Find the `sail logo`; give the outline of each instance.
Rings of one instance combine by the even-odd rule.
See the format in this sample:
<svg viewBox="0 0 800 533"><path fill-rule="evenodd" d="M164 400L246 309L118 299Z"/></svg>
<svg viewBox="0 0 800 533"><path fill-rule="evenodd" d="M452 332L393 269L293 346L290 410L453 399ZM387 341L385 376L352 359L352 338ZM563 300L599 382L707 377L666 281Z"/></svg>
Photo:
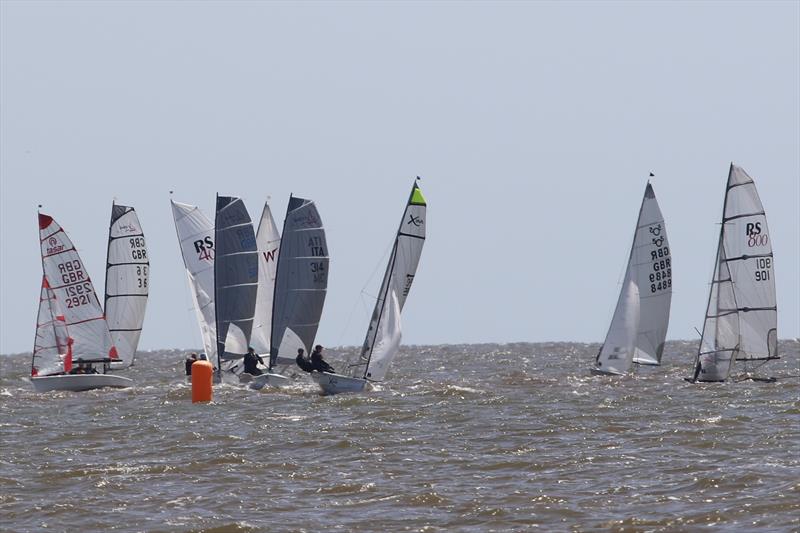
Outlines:
<svg viewBox="0 0 800 533"><path fill-rule="evenodd" d="M769 238L766 233L762 233L761 222L756 222L754 223L747 223L745 229L748 247L755 247L764 246L769 242Z"/></svg>
<svg viewBox="0 0 800 533"><path fill-rule="evenodd" d="M207 236L203 239L197 240L193 242L195 250L198 255L198 260L203 261L213 261L214 257L214 250L213 248L214 244L210 236Z"/></svg>
<svg viewBox="0 0 800 533"><path fill-rule="evenodd" d="M46 249L46 254L50 255L58 253L64 250L64 245L59 243L58 239L54 237L50 237L48 240L48 245L49 245Z"/></svg>
<svg viewBox="0 0 800 533"><path fill-rule="evenodd" d="M301 216L293 216L292 220L294 224L301 228L320 227L321 223L313 213L308 213Z"/></svg>
<svg viewBox="0 0 800 533"><path fill-rule="evenodd" d="M137 228L132 224L120 224L117 228L120 233L127 234L135 233L137 232Z"/></svg>
<svg viewBox="0 0 800 533"><path fill-rule="evenodd" d="M421 227L424 222L424 221L420 216L416 216L412 213L409 213L409 219L407 223L407 225L413 225L416 227Z"/></svg>
<svg viewBox="0 0 800 533"><path fill-rule="evenodd" d="M269 263L271 261L275 262L276 260L276 255L278 251L278 248L275 248L269 251L262 252L265 262Z"/></svg>
<svg viewBox="0 0 800 533"><path fill-rule="evenodd" d="M403 296L408 296L409 292L415 276L411 274L407 274L406 276L406 280L405 285L402 291Z"/></svg>

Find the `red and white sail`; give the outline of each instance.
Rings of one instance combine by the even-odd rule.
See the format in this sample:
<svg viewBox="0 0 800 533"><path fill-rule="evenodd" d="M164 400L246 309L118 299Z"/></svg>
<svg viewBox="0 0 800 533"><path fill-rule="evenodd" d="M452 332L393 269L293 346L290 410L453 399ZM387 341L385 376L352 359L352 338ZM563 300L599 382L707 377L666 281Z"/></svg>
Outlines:
<svg viewBox="0 0 800 533"><path fill-rule="evenodd" d="M31 372L32 376L53 374L63 372L68 372L71 368L68 339L65 323L65 318L58 308L58 304L46 278L43 275L39 306Z"/></svg>
<svg viewBox="0 0 800 533"><path fill-rule="evenodd" d="M108 326L96 293L85 267L73 244L62 228L50 216L39 213L39 222L42 262L47 295L51 311L56 308L58 313L53 313L53 317L63 317L63 322L67 337L67 347L72 360L106 358L119 359ZM40 316L42 311L40 304Z"/></svg>

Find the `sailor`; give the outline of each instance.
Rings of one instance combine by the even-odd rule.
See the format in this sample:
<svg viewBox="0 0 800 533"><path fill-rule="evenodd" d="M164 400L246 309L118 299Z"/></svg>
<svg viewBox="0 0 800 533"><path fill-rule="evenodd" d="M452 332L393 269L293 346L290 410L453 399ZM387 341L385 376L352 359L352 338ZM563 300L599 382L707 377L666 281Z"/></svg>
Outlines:
<svg viewBox="0 0 800 533"><path fill-rule="evenodd" d="M313 369L312 365L310 361L304 357L304 348L299 348L297 352L296 363L303 371L307 372L311 372Z"/></svg>
<svg viewBox="0 0 800 533"><path fill-rule="evenodd" d="M185 360L185 375L190 376L192 372L192 367L193 363L197 361L198 359L197 353L192 352Z"/></svg>
<svg viewBox="0 0 800 533"><path fill-rule="evenodd" d="M262 371L257 367L258 363L264 364L263 359L257 354L255 352L253 348L249 346L247 354L246 353L244 357L244 372L253 375L261 375Z"/></svg>
<svg viewBox="0 0 800 533"><path fill-rule="evenodd" d="M320 345L316 345L314 350L311 355L311 363L312 369L320 372L324 372L335 373L335 370L323 359L322 352L323 347Z"/></svg>
<svg viewBox="0 0 800 533"><path fill-rule="evenodd" d="M85 374L89 373L87 368L84 362L80 361L79 360L78 366L74 368L71 369L69 373L74 375L77 374Z"/></svg>

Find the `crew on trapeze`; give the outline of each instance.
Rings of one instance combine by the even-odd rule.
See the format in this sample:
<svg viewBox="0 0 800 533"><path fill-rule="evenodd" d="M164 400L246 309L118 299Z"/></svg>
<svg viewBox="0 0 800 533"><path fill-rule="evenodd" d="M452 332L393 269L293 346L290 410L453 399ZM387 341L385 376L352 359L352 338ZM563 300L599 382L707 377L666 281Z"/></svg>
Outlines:
<svg viewBox="0 0 800 533"><path fill-rule="evenodd" d="M263 365L265 364L262 358L257 354L255 352L253 348L249 347L247 352L244 357L244 373L250 374L255 376L262 375L263 372L257 366L259 363Z"/></svg>
<svg viewBox="0 0 800 533"><path fill-rule="evenodd" d="M304 351L302 348L298 349L298 354L296 358L296 363L303 371L308 372L316 371L321 372L335 373L335 370L323 359L322 352L323 347L320 345L316 345L314 350L311 355L310 360L304 357Z"/></svg>

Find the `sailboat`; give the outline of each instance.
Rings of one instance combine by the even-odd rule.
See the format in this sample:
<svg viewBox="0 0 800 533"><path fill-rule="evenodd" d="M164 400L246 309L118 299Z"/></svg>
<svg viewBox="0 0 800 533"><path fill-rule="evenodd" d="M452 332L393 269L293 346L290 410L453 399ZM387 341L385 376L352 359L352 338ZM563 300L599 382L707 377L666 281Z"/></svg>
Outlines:
<svg viewBox="0 0 800 533"><path fill-rule="evenodd" d="M743 362L743 371L748 372L748 363L756 362L760 366L771 360L778 359L777 312L773 252L764 209L752 178L742 168L731 163L727 184L714 271L700 343L695 361L693 378L685 378L691 382L722 382L728 379L735 361ZM775 378L752 378L771 382Z"/></svg>
<svg viewBox="0 0 800 533"><path fill-rule="evenodd" d="M269 205L265 203L256 234L256 243L259 265L258 288L255 316L251 339L251 345L258 354L269 354L270 346L272 308L273 303L275 280L277 272L277 260L280 244L280 236Z"/></svg>
<svg viewBox="0 0 800 533"><path fill-rule="evenodd" d="M622 287L606 338L596 358L593 372L600 374L622 375L629 371L633 362L644 365L660 365L668 326L672 291L672 258L667 237L665 223L651 184L647 183L638 217Z"/></svg>
<svg viewBox="0 0 800 533"><path fill-rule="evenodd" d="M120 360L93 285L74 245L61 227L48 215L39 212L38 216L43 273L30 380L37 392L44 392L56 390L79 391L108 387L123 388L133 386L133 381L128 378L104 373L112 363ZM71 374L76 363L80 369L83 365L102 364L103 373L91 373Z"/></svg>
<svg viewBox="0 0 800 533"><path fill-rule="evenodd" d="M111 364L112 369L127 368L133 364L143 325L149 290L149 259L144 235L137 215L133 207L114 204L112 206L107 253L104 308L107 323L120 360Z"/></svg>
<svg viewBox="0 0 800 533"><path fill-rule="evenodd" d="M219 373L223 370L223 362L227 368L244 357L249 347L254 319L259 282L258 269L258 258L255 235L250 217L241 198L225 196L217 196L214 230L215 235L214 282L214 299L216 334L216 348Z"/></svg>
<svg viewBox="0 0 800 533"><path fill-rule="evenodd" d="M269 369L267 373L254 379L250 387L258 390L266 385L279 386L289 383L289 379L276 371L277 365L294 365L297 349L302 348L307 354L313 344L321 317L327 290L329 259L325 231L314 201L290 195L277 260L271 321Z"/></svg>
<svg viewBox="0 0 800 533"><path fill-rule="evenodd" d="M182 255L188 279L206 358L211 361L217 359L216 320L214 298L214 259L215 255L214 238L214 225L200 210L197 206L171 201L172 211Z"/></svg>
<svg viewBox="0 0 800 533"><path fill-rule="evenodd" d="M418 177L414 183L396 234L377 300L368 327L365 340L357 360L348 366L347 375L343 374L311 372L312 379L320 386L324 394L334 394L344 392L360 392L364 390L367 383L383 381L390 364L399 349L401 338L401 326L400 315L414 279L417 269L425 239L426 229L426 201L417 183Z"/></svg>

